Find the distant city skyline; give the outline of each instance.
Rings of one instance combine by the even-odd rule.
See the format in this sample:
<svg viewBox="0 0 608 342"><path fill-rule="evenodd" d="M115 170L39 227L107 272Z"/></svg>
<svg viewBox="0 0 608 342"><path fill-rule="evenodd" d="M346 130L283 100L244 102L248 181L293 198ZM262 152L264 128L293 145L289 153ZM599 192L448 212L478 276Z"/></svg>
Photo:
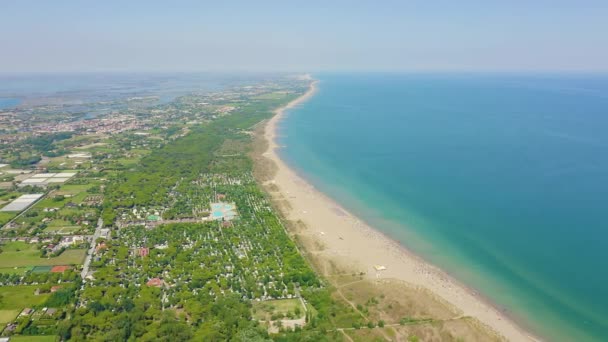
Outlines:
<svg viewBox="0 0 608 342"><path fill-rule="evenodd" d="M0 72L164 71L443 71L608 71L608 3L604 1L515 1L504 2L464 1L307 1L303 2L273 1L237 1L217 3L210 1L106 1L100 2L23 0L3 3L0 15Z"/></svg>

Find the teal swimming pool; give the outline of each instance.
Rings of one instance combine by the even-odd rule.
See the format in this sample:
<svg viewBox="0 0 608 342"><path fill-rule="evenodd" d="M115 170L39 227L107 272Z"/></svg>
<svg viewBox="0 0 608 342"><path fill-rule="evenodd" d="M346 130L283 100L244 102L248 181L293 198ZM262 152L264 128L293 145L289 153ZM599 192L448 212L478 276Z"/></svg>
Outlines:
<svg viewBox="0 0 608 342"><path fill-rule="evenodd" d="M217 203L211 203L211 219L218 220L222 219L226 220L230 220L236 217L237 213L236 212L236 207L234 204L224 203L219 202Z"/></svg>

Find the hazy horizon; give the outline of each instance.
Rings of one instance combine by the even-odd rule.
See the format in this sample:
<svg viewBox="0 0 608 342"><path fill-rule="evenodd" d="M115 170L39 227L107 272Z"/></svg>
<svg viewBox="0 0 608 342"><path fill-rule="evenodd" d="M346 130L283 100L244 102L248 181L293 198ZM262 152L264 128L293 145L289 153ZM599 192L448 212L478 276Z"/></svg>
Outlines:
<svg viewBox="0 0 608 342"><path fill-rule="evenodd" d="M597 1L564 1L540 2L514 1L507 4L490 4L475 1L426 3L419 1L404 3L392 1L378 3L337 1L329 4L317 1L309 1L295 5L276 1L254 3L238 1L227 4L187 1L171 3L156 1L110 1L87 3L72 1L25 1L5 3L0 18L0 28L5 34L0 37L0 73L50 72L243 72L324 71L475 72L608 72L608 3Z"/></svg>

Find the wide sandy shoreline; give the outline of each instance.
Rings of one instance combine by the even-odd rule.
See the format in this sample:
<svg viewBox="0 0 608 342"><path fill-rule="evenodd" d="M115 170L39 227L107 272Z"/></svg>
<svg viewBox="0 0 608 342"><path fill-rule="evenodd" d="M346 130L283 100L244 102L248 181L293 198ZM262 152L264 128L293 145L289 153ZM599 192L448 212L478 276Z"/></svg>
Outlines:
<svg viewBox="0 0 608 342"><path fill-rule="evenodd" d="M317 81L313 81L305 94L275 111L275 115L264 126L264 137L269 145L263 156L271 160L276 166L274 177L266 183L272 183L279 191L273 197L288 201L289 210L283 213L288 220L304 222L304 229L324 246L323 254L332 258L332 260L348 269L362 271L370 278L394 278L428 290L452 306L464 316L472 316L492 329L499 335L511 341L534 341L539 339L520 328L508 317L499 311L473 291L460 283L443 271L418 257L395 241L368 226L331 199L308 183L285 163L277 153L278 146L276 140L278 123L284 116L286 111L304 102L314 95L317 90ZM386 270L378 271L374 268L378 265L385 266Z"/></svg>

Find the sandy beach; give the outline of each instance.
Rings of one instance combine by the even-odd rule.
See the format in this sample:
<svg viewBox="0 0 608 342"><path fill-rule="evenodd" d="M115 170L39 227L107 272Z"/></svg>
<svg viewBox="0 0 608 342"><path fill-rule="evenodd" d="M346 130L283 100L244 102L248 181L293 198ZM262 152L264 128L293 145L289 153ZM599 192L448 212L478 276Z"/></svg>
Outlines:
<svg viewBox="0 0 608 342"><path fill-rule="evenodd" d="M414 286L428 290L440 299L453 307L464 316L471 316L486 325L500 336L511 341L534 341L538 339L517 326L511 319L499 311L472 290L463 285L438 268L426 262L383 234L373 229L321 192L316 189L286 165L277 152L278 145L275 140L277 133L277 124L284 116L286 111L302 103L314 95L317 90L317 81L312 81L309 91L286 106L277 110L274 117L267 122L264 129L264 136L268 143L268 150L262 155L271 160L276 166L273 178L265 183L277 190L270 193L276 201L287 202L285 206L288 210L282 210L287 220L303 222L301 229L318 243L324 245L321 253L345 269L362 272L371 279L384 278L404 281ZM378 266L387 268L379 271Z"/></svg>

